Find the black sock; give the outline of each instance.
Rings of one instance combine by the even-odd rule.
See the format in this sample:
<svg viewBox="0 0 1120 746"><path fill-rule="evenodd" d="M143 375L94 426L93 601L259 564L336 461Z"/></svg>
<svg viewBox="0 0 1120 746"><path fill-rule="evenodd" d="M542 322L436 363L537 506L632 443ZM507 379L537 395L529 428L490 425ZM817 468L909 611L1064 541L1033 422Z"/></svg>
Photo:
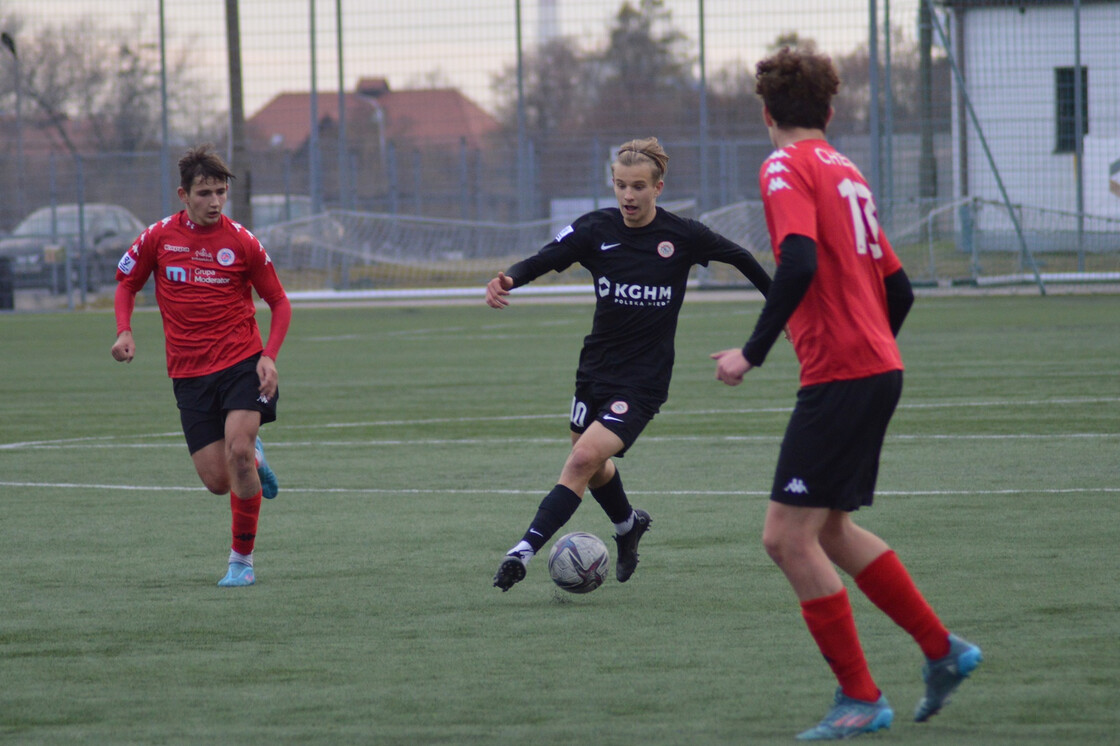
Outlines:
<svg viewBox="0 0 1120 746"><path fill-rule="evenodd" d="M583 500L567 487L557 484L542 501L535 516L523 538L527 542L532 546L534 552L539 552L543 546L572 516Z"/></svg>
<svg viewBox="0 0 1120 746"><path fill-rule="evenodd" d="M616 524L625 522L631 515L631 505L623 488L619 472L616 467L615 475L604 485L590 490L593 497L603 508L611 522Z"/></svg>

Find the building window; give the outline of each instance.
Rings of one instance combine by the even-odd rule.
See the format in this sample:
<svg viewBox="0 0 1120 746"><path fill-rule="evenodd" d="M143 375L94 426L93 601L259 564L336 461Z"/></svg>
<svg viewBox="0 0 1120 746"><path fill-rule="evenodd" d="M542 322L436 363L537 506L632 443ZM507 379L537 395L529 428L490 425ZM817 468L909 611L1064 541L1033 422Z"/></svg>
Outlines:
<svg viewBox="0 0 1120 746"><path fill-rule="evenodd" d="M1056 138L1055 153L1072 153L1076 151L1075 104L1075 80L1073 67L1055 68L1056 114ZM1082 65L1081 70L1081 103L1082 135L1089 134L1088 79L1088 69Z"/></svg>

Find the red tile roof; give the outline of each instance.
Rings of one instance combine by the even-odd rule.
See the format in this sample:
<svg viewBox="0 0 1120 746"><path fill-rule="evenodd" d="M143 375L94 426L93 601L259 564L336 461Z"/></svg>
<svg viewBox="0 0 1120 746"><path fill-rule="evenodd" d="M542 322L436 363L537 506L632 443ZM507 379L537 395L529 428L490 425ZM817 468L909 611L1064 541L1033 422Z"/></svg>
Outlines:
<svg viewBox="0 0 1120 746"><path fill-rule="evenodd" d="M351 92L344 94L347 128L365 132L376 131L379 108L383 119L386 140L453 146L465 137L469 147L480 147L487 136L498 131L502 127L494 118L456 89L423 89L394 92L384 89L383 93L374 97ZM310 135L310 94L290 92L277 95L247 121L249 136L260 145L276 147L294 151L303 147ZM318 96L318 115L321 123L338 121L339 99L337 92L320 92ZM378 80L362 80L358 90L376 88Z"/></svg>

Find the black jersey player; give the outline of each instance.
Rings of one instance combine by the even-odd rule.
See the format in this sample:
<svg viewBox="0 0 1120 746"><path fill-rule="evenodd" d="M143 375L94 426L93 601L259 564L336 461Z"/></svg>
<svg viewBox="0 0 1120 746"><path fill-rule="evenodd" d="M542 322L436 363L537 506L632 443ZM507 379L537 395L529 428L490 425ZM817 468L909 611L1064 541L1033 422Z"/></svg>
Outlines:
<svg viewBox="0 0 1120 746"><path fill-rule="evenodd" d="M505 591L525 577L527 563L574 513L588 488L616 528L616 578L625 583L636 569L638 542L652 524L648 512L631 507L612 457L621 457L667 399L674 358L674 336L691 266L717 260L732 265L765 295L771 278L747 250L696 221L675 215L655 205L663 187L668 157L656 138L629 141L620 147L610 169L619 207L599 210L580 217L541 250L492 279L485 288L487 305L500 309L508 305L510 290L528 283L550 271L561 271L577 262L593 275L596 301L593 325L581 351L570 418L572 448L555 487L545 496L523 538L502 559L493 584Z"/></svg>

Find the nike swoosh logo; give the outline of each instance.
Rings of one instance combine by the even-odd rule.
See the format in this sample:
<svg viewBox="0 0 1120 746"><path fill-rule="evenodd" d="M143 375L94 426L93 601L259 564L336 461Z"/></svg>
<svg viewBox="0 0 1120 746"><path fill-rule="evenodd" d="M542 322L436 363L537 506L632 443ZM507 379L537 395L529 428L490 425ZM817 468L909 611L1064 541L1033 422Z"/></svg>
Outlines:
<svg viewBox="0 0 1120 746"><path fill-rule="evenodd" d="M603 251L608 251L621 245L620 243L615 243L609 244L605 243L601 243L600 250Z"/></svg>
<svg viewBox="0 0 1120 746"><path fill-rule="evenodd" d="M609 415L602 415L602 419L610 421L618 422L622 422L625 420Z"/></svg>

